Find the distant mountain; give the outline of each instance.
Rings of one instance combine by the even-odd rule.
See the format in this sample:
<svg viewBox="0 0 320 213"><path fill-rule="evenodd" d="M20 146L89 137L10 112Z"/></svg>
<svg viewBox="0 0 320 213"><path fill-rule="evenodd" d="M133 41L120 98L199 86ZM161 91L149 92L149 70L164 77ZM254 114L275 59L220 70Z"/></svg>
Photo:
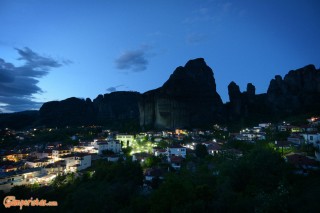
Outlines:
<svg viewBox="0 0 320 213"><path fill-rule="evenodd" d="M320 70L311 65L291 71L283 78L277 75L270 82L267 93L255 94L255 86L248 82L247 91L241 92L238 85L233 81L228 85L229 102L223 104L219 95L216 90L216 85L212 69L206 64L203 58L198 58L187 62L184 66L177 67L162 87L141 94L137 92L115 92L99 96L92 101L88 99L71 98L61 101L53 101L43 104L39 111L4 114L0 114L0 127L20 127L36 125L57 126L98 124L122 131L138 130L139 128L146 129L201 128L208 127L215 123L225 124L238 128L254 124L258 122L275 121L294 115L302 115L308 113L320 114Z"/></svg>

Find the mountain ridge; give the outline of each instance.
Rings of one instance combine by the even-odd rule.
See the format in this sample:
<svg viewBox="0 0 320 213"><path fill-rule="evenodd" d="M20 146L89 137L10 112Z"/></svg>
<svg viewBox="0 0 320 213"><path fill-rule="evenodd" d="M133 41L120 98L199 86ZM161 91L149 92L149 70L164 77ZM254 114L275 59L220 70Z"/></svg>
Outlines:
<svg viewBox="0 0 320 213"><path fill-rule="evenodd" d="M282 78L279 74L271 79L266 93L256 94L255 87L252 83L248 83L246 91L241 92L239 87L233 80L228 86L229 102L223 103L220 96L216 90L216 84L213 72L202 57L187 61L186 66L180 66L175 69L166 82L160 87L143 93L128 91L121 91L98 95L94 100L88 99L70 98L60 101L52 101L44 103L37 114L37 118L31 120L38 125L52 126L85 125L95 124L117 129L163 129L186 128L203 128L210 127L213 123L246 125L256 122L264 122L270 119L281 119L298 113L320 113L320 70L311 64L295 70L291 70Z"/></svg>

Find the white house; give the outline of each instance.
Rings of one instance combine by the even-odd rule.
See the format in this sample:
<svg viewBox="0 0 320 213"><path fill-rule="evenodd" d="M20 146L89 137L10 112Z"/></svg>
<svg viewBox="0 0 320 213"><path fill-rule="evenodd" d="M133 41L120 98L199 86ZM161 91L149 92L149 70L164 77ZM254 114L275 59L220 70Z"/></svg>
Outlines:
<svg viewBox="0 0 320 213"><path fill-rule="evenodd" d="M38 159L47 158L52 158L52 150L44 150L40 151L37 151L35 154L35 155Z"/></svg>
<svg viewBox="0 0 320 213"><path fill-rule="evenodd" d="M71 154L71 150L67 149L60 148L58 149L53 149L52 152L52 157L54 161L56 161L60 160L61 157L67 155Z"/></svg>
<svg viewBox="0 0 320 213"><path fill-rule="evenodd" d="M91 156L90 154L80 153L75 154L77 155L72 154L61 157L65 162L65 172L73 172L80 171L87 168L91 166Z"/></svg>
<svg viewBox="0 0 320 213"><path fill-rule="evenodd" d="M173 156L180 156L184 158L186 158L186 148L181 146L182 145L173 145L175 146L171 146L167 148L168 157Z"/></svg>
<svg viewBox="0 0 320 213"><path fill-rule="evenodd" d="M311 143L315 146L318 146L320 142L320 134L318 133L305 133L301 134L306 142L307 143Z"/></svg>
<svg viewBox="0 0 320 213"><path fill-rule="evenodd" d="M271 123L261 123L260 122L259 127L263 128L267 128L267 127L271 126Z"/></svg>
<svg viewBox="0 0 320 213"><path fill-rule="evenodd" d="M120 153L122 151L121 147L121 143L117 140L112 140L107 142L108 144L108 150L113 151L115 153Z"/></svg>
<svg viewBox="0 0 320 213"><path fill-rule="evenodd" d="M121 144L116 140L113 140L109 141L94 141L93 145L98 151L97 153L100 155L105 150L113 151L115 153L120 153L122 151L121 146Z"/></svg>
<svg viewBox="0 0 320 213"><path fill-rule="evenodd" d="M94 148L98 149L97 150L98 155L101 155L104 150L108 150L108 144L107 142L97 141L96 142L94 145Z"/></svg>
<svg viewBox="0 0 320 213"><path fill-rule="evenodd" d="M132 144L134 140L134 135L124 134L117 134L116 136L116 140L118 140L122 146L122 147L126 148L124 147L132 146Z"/></svg>
<svg viewBox="0 0 320 213"><path fill-rule="evenodd" d="M54 162L52 161L54 160L47 158L43 158L41 159L30 159L26 160L26 164L29 168L44 167L49 164Z"/></svg>
<svg viewBox="0 0 320 213"><path fill-rule="evenodd" d="M30 168L30 169L15 171L5 173L1 173L0 176L0 190L2 190L5 192L9 192L12 187L21 185L30 184L34 183L35 178L40 176L43 174L41 168Z"/></svg>
<svg viewBox="0 0 320 213"><path fill-rule="evenodd" d="M82 153L84 154L77 154L75 157L75 158L77 162L77 171L80 171L85 169L91 167L91 156L92 155L88 154Z"/></svg>
<svg viewBox="0 0 320 213"><path fill-rule="evenodd" d="M221 146L217 143L211 143L207 146L207 150L209 154L213 156L221 152Z"/></svg>

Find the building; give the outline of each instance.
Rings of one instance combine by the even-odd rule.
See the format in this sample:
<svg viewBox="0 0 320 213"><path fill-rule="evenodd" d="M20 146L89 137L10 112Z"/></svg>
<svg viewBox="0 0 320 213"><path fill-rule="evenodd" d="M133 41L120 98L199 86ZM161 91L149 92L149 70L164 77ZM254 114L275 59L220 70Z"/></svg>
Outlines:
<svg viewBox="0 0 320 213"><path fill-rule="evenodd" d="M97 150L97 154L99 155L103 154L103 151L108 150L113 152L114 153L120 153L122 151L120 142L118 140L104 141L99 141L95 140L93 143L94 148Z"/></svg>
<svg viewBox="0 0 320 213"><path fill-rule="evenodd" d="M171 167L175 169L175 170L179 170L181 167L181 165L184 159L184 157L180 156L170 156L168 159L169 164L170 162Z"/></svg>
<svg viewBox="0 0 320 213"><path fill-rule="evenodd" d="M47 149L45 150L35 152L35 154L34 154L36 158L40 159L45 158L52 158L52 150Z"/></svg>
<svg viewBox="0 0 320 213"><path fill-rule="evenodd" d="M121 148L121 143L117 140L112 140L107 142L108 144L108 150L113 152L115 153L119 153L123 150Z"/></svg>
<svg viewBox="0 0 320 213"><path fill-rule="evenodd" d="M54 161L56 161L60 160L61 157L67 155L71 154L71 151L69 149L65 148L55 148L57 149L53 149L52 152L52 157Z"/></svg>
<svg viewBox="0 0 320 213"><path fill-rule="evenodd" d="M319 168L319 161L318 163L315 159L299 154L296 153L292 153L285 156L286 163L287 162L295 166L296 169L295 172L297 174L307 175L310 171L318 170Z"/></svg>
<svg viewBox="0 0 320 213"><path fill-rule="evenodd" d="M117 134L116 136L116 140L118 140L123 148L125 148L129 146L132 146L133 143L135 138L134 139L134 135L124 134Z"/></svg>
<svg viewBox="0 0 320 213"><path fill-rule="evenodd" d="M31 169L20 170L4 173L0 173L0 190L3 190L4 192L8 192L10 191L12 187L22 185L28 184L32 184L34 183L36 179L35 178L42 176L44 171L40 168L29 168Z"/></svg>
<svg viewBox="0 0 320 213"><path fill-rule="evenodd" d="M90 154L82 153L76 153L78 154L73 154L62 156L61 159L64 160L65 164L65 173L71 172L75 172L80 171L87 168L91 166L91 156Z"/></svg>
<svg viewBox="0 0 320 213"><path fill-rule="evenodd" d="M27 167L32 168L40 167L44 167L51 163L53 163L53 160L48 158L44 158L40 159L30 159L26 160L26 163Z"/></svg>
<svg viewBox="0 0 320 213"><path fill-rule="evenodd" d="M300 145L304 143L305 141L304 137L297 134L294 134L290 135L287 139L287 141L297 145Z"/></svg>
<svg viewBox="0 0 320 213"><path fill-rule="evenodd" d="M306 142L307 143L312 144L316 147L317 146L319 146L320 140L320 134L318 133L304 133L302 134L301 134Z"/></svg>
<svg viewBox="0 0 320 213"><path fill-rule="evenodd" d="M220 153L221 151L221 146L217 143L211 143L207 146L207 150L209 154L213 156Z"/></svg>
<svg viewBox="0 0 320 213"><path fill-rule="evenodd" d="M272 123L261 123L260 122L259 127L263 128L267 128L272 125L270 124Z"/></svg>
<svg viewBox="0 0 320 213"><path fill-rule="evenodd" d="M156 149L153 151L154 155L158 157L159 156L167 156L168 154L166 149Z"/></svg>
<svg viewBox="0 0 320 213"><path fill-rule="evenodd" d="M173 156L182 156L180 157L186 158L186 148L181 146L182 145L174 145L167 148L168 157Z"/></svg>

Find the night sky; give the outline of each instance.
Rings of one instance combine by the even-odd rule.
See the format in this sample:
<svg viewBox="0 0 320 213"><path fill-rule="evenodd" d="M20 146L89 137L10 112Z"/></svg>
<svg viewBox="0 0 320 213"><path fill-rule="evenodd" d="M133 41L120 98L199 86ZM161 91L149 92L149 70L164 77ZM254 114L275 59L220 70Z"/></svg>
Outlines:
<svg viewBox="0 0 320 213"><path fill-rule="evenodd" d="M246 88L246 84L250 82L255 85L257 94L266 92L270 81L277 74L283 76L289 71L312 63L319 69L320 61L320 0L313 0L163 0L5 0L0 0L0 111L5 112L19 111L39 108L43 102L65 99L69 97L94 98L98 95L116 91L137 91L142 93L160 87L167 80L176 67L185 65L188 60L201 57L205 59L206 63L213 69L218 91L224 102L228 101L227 85L234 80L243 92Z"/></svg>

